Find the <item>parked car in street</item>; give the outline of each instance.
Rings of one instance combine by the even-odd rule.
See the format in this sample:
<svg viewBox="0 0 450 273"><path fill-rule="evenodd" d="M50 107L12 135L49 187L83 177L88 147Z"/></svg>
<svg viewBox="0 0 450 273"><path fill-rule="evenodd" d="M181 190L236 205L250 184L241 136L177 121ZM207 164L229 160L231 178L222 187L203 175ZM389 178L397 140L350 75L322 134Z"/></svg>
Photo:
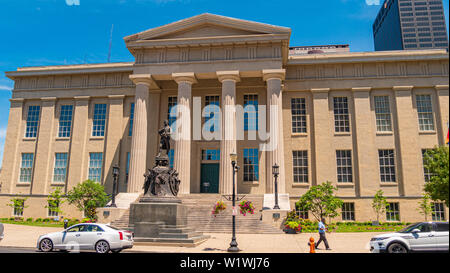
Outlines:
<svg viewBox="0 0 450 273"><path fill-rule="evenodd" d="M40 251L47 252L54 250L70 250L74 251L81 250L94 250L98 253L106 253L110 252L117 253L124 249L131 248L133 247L133 236L130 231L120 230L105 224L87 223L82 223L70 227L63 231L46 234L39 237L37 241L37 247Z"/></svg>
<svg viewBox="0 0 450 273"><path fill-rule="evenodd" d="M4 227L2 223L0 223L0 242L4 237Z"/></svg>
<svg viewBox="0 0 450 273"><path fill-rule="evenodd" d="M384 252L391 253L404 253L418 251L420 252L425 251L449 251L449 222L420 222L418 223L412 224L397 232L393 233L377 235L371 239L370 246L371 252L376 253Z"/></svg>

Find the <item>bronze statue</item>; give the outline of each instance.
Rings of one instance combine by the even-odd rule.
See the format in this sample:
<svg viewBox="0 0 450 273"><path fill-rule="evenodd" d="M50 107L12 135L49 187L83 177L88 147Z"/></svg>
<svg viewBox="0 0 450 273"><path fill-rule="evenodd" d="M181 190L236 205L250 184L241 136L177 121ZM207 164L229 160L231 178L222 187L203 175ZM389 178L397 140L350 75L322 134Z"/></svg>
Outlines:
<svg viewBox="0 0 450 273"><path fill-rule="evenodd" d="M171 132L171 128L167 119L164 122L164 127L158 131L159 134L161 139L160 140L160 144L158 157L160 157L162 152L162 150L165 150L166 151L166 155L168 155L170 150L170 142Z"/></svg>
<svg viewBox="0 0 450 273"><path fill-rule="evenodd" d="M145 178L145 182L143 187L144 191L144 197L166 197L173 198L177 196L179 189L180 180L179 180L177 171L169 167L169 159L168 154L170 150L170 141L171 129L169 125L167 119L164 122L164 127L158 131L159 135L161 136L159 153L155 159L155 166L144 174ZM164 149L166 152L165 154L161 154Z"/></svg>

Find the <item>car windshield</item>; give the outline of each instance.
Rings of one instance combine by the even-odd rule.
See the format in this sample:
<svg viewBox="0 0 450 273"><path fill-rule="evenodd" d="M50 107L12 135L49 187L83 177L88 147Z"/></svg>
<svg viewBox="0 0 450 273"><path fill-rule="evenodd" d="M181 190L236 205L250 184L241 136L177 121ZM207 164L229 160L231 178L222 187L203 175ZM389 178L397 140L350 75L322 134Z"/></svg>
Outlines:
<svg viewBox="0 0 450 273"><path fill-rule="evenodd" d="M413 224L412 224L404 228L397 232L400 233L409 233L420 225L422 223L415 223Z"/></svg>

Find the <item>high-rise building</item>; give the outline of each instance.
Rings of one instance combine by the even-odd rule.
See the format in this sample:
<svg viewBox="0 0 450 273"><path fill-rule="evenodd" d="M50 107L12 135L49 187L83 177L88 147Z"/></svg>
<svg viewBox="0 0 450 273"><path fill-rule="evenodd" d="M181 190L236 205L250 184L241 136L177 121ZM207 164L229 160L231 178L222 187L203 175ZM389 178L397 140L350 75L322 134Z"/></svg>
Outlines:
<svg viewBox="0 0 450 273"><path fill-rule="evenodd" d="M381 8L373 25L374 42L376 51L393 50L408 50L438 48L443 48L448 50L448 39L442 0L386 0Z"/></svg>

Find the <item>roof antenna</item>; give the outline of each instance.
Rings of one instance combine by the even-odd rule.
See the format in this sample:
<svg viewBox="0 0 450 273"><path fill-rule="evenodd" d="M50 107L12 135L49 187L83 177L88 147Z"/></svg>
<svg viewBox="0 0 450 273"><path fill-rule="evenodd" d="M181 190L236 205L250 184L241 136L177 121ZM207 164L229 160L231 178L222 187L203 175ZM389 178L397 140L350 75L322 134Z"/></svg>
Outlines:
<svg viewBox="0 0 450 273"><path fill-rule="evenodd" d="M110 62L111 52L112 43L112 39L114 24L112 24L110 35L109 47L108 54L108 58L107 60L108 64Z"/></svg>

